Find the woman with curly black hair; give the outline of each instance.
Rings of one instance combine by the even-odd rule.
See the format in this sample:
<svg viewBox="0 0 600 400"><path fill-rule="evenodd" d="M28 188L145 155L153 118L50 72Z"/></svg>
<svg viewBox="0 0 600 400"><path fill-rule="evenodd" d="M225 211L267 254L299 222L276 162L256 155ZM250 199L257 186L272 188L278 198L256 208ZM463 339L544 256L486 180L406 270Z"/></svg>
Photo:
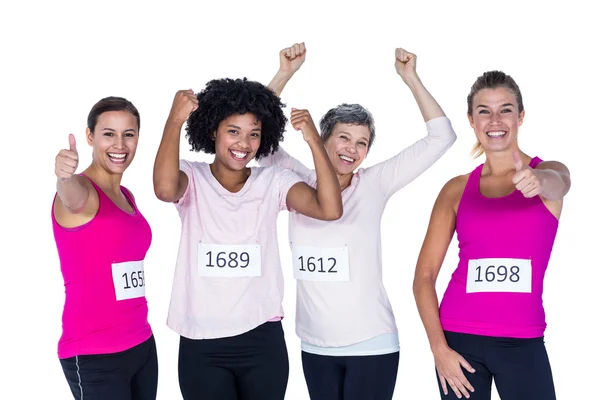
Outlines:
<svg viewBox="0 0 600 400"><path fill-rule="evenodd" d="M196 96L191 89L176 94L155 162L154 173L154 191L160 200L175 203L182 221L182 232L167 325L180 335L179 382L184 399L239 399L282 400L285 395L289 370L287 351L280 320L285 316L282 309L283 281L278 250L276 221L279 211L289 208L309 217L322 220L337 220L342 214L340 187L320 137L307 110L291 110L291 125L301 131L315 158L319 185L317 190L303 182L295 173L279 167L246 167L252 159L258 159L277 150L287 122L279 97L262 84L244 79L214 79ZM179 159L180 130L187 119L186 136L193 150L216 155L212 164Z"/></svg>

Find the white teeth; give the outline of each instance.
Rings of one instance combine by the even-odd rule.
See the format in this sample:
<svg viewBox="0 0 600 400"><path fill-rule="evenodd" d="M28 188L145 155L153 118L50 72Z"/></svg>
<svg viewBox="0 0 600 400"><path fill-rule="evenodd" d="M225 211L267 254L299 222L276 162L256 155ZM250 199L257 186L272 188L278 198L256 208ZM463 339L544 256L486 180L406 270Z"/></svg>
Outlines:
<svg viewBox="0 0 600 400"><path fill-rule="evenodd" d="M108 153L108 154L111 158L122 159L126 157L126 154L122 153Z"/></svg>
<svg viewBox="0 0 600 400"><path fill-rule="evenodd" d="M507 133L504 131L490 131L492 132L487 132L487 135L491 137L500 137L505 135Z"/></svg>
<svg viewBox="0 0 600 400"><path fill-rule="evenodd" d="M345 161L347 161L353 163L355 160L349 157L342 155L340 155L340 158Z"/></svg>
<svg viewBox="0 0 600 400"><path fill-rule="evenodd" d="M248 154L247 152L243 152L231 150L231 151L236 158L244 158Z"/></svg>

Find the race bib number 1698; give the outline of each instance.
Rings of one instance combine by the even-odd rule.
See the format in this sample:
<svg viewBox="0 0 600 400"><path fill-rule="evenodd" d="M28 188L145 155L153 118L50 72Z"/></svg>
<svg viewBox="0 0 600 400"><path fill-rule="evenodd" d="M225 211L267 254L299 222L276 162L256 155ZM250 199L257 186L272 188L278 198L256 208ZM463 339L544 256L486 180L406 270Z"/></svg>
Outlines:
<svg viewBox="0 0 600 400"><path fill-rule="evenodd" d="M491 292L500 292L531 293L532 285L532 271L531 260L521 259L494 258L469 260L466 293Z"/></svg>

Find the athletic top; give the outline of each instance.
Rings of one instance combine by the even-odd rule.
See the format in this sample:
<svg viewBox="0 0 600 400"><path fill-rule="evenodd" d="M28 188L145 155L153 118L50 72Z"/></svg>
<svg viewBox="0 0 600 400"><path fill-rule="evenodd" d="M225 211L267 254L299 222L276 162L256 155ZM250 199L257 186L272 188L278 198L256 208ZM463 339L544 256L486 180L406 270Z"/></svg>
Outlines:
<svg viewBox="0 0 600 400"><path fill-rule="evenodd" d="M89 180L98 193L99 203L98 212L90 222L75 228L63 228L58 224L52 211L53 230L65 285L65 302L62 320L62 335L58 344L58 356L62 359L80 355L116 353L133 347L150 338L152 331L147 319L148 311L145 295L145 281L143 263L152 239L151 228L138 209L132 196L125 187L120 188L134 210L131 214L119 208L94 182Z"/></svg>
<svg viewBox="0 0 600 400"><path fill-rule="evenodd" d="M397 329L393 312L382 281L382 264L380 223L387 202L392 195L419 176L441 157L451 146L457 138L447 117L439 117L426 122L428 134L390 159L368 168L361 168L355 173L349 186L342 193L344 215L337 221L321 221L309 218L295 212L290 213L289 226L289 235L293 258L294 275L297 279L297 299L296 332L303 342L303 349L317 354L350 355L376 354L381 351L398 351ZM286 153L282 148L261 162L266 165L274 164L297 172L310 185L316 187L316 173ZM358 344L356 349L349 347L342 353L333 348L329 353L327 348L348 346ZM372 339L380 343L374 348L364 341ZM395 338L391 342L389 334L394 334Z"/></svg>
<svg viewBox="0 0 600 400"><path fill-rule="evenodd" d="M276 167L270 168L252 167L250 175L240 192L232 193L225 189L212 174L208 163L181 160L180 168L188 177L188 186L182 198L175 204L182 222L182 229L167 324L175 332L189 339L205 339L235 336L251 330L275 317L283 317L282 301L284 288L278 246L276 225L278 213L286 208L287 191L301 179L292 172Z"/></svg>
<svg viewBox="0 0 600 400"><path fill-rule="evenodd" d="M440 318L443 329L449 331L487 336L521 338L533 338L543 336L546 325L542 298L544 277L550 257L558 226L558 220L547 208L539 196L526 199L518 189L506 196L497 198L487 198L480 193L479 185L483 163L470 174L459 204L456 220L456 229L459 246L459 264L453 274L440 306ZM536 157L528 164L534 169L542 160Z"/></svg>

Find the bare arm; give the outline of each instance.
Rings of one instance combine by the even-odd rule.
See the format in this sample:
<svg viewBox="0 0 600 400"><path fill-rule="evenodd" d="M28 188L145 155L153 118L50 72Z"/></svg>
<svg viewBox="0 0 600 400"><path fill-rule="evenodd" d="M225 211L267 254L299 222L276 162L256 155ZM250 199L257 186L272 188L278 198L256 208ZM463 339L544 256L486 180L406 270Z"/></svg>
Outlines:
<svg viewBox="0 0 600 400"><path fill-rule="evenodd" d="M86 178L81 176L73 176L70 178L59 178L57 181L57 196L66 212L73 214L79 214L85 210L90 194L90 185Z"/></svg>
<svg viewBox="0 0 600 400"><path fill-rule="evenodd" d="M153 176L154 190L157 197L161 200L167 202L177 202L184 194L188 184L188 178L186 174L180 170L179 165L180 160L179 151L179 147L181 132L184 123L187 119L191 112L195 111L198 105L198 101L192 90L178 91L175 97L171 111L165 126L162 139L155 159Z"/></svg>
<svg viewBox="0 0 600 400"><path fill-rule="evenodd" d="M78 154L74 134L69 134L69 149L61 150L56 157L55 166L55 173L57 177L57 191L58 199L66 212L76 214L83 211L87 203L90 194L89 183L84 177L74 175L78 166Z"/></svg>
<svg viewBox="0 0 600 400"><path fill-rule="evenodd" d="M436 281L451 241L455 232L456 215L453 204L457 185L456 177L443 187L434 205L426 235L418 258L413 285L413 289L418 310L426 330L432 351L442 348L447 347L439 317L438 299L435 287Z"/></svg>
<svg viewBox="0 0 600 400"><path fill-rule="evenodd" d="M268 85L268 86L277 96L281 96L281 94L286 85L293 75L293 74L283 71L279 70Z"/></svg>
<svg viewBox="0 0 600 400"><path fill-rule="evenodd" d="M455 393L469 397L468 391L475 391L462 371L461 366L471 373L475 371L464 358L450 348L446 341L440 320L437 293L435 287L437 278L450 243L455 232L456 214L458 203L466 183L466 176L460 176L449 181L441 191L433 207L429 225L417 263L413 285L413 289L418 310L427 334L434 357L436 366L444 392L448 393L447 384L451 387Z"/></svg>
<svg viewBox="0 0 600 400"><path fill-rule="evenodd" d="M556 161L547 161L539 164L536 169L539 174L541 182L541 191L540 196L550 201L561 201L569 191L571 186L570 172L566 166L560 162Z"/></svg>
<svg viewBox="0 0 600 400"><path fill-rule="evenodd" d="M304 43L297 43L292 46L281 50L279 54L280 62L280 67L276 74L271 81L268 86L278 96L280 96L287 83L299 69L305 60L306 51ZM259 165L264 166L269 166L276 165L291 170L296 173L304 180L308 178L312 171L299 161L288 154L284 149L280 147L274 154L270 154L264 157L259 160Z"/></svg>
<svg viewBox="0 0 600 400"><path fill-rule="evenodd" d="M297 43L292 46L281 50L279 54L280 62L280 67L276 74L272 79L268 86L277 96L281 96L283 90L288 82L299 69L305 60L306 50L304 43Z"/></svg>
<svg viewBox="0 0 600 400"><path fill-rule="evenodd" d="M286 200L289 207L304 215L321 220L338 220L343 214L340 186L336 174L325 149L322 140L318 134L310 115L307 110L297 110L293 109L291 121L294 128L302 131L303 135L311 150L315 164L317 184L315 189L305 183L296 183L288 192Z"/></svg>
<svg viewBox="0 0 600 400"><path fill-rule="evenodd" d="M539 195L542 200L550 212L559 220L562 210L563 200L570 189L571 183L569 170L565 165L557 161L550 161L542 162L534 169L530 168L527 164L523 162L520 152L515 151L513 154L514 158L516 171L513 179L516 189L522 192L523 196L529 198L534 197Z"/></svg>
<svg viewBox="0 0 600 400"><path fill-rule="evenodd" d="M383 193L385 197L389 197L421 175L444 155L457 139L449 119L445 117L444 112L437 102L424 86L416 71L416 64L417 56L398 47L395 52L395 66L397 72L410 89L420 109L426 123L428 135L403 150L395 156L371 167L366 170L365 175L372 177L370 181Z"/></svg>
<svg viewBox="0 0 600 400"><path fill-rule="evenodd" d="M432 95L430 94L421 81L416 71L417 56L399 47L396 51L396 57L395 66L397 72L411 91L418 105L425 122L432 119L445 116L445 114L441 107Z"/></svg>

